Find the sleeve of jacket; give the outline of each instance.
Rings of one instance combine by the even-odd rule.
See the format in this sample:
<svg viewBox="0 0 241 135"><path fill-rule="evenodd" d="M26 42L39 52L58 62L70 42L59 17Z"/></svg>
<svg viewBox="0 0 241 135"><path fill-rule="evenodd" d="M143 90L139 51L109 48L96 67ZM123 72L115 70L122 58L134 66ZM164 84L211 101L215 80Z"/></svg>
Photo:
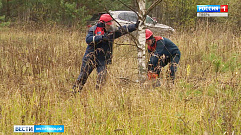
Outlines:
<svg viewBox="0 0 241 135"><path fill-rule="evenodd" d="M135 25L136 24L129 24L131 25L126 25L119 27L117 31L114 32L113 37L115 39L121 37L121 36L134 31L137 29Z"/></svg>
<svg viewBox="0 0 241 135"><path fill-rule="evenodd" d="M157 44L156 49L154 53L154 54L159 56L163 55L163 51L165 46L164 41L165 40L158 40L156 44Z"/></svg>
<svg viewBox="0 0 241 135"><path fill-rule="evenodd" d="M90 45L94 45L100 43L98 42L102 41L103 37L102 35L95 36L94 32L96 28L96 26L93 26L89 29L88 33L86 37L86 43Z"/></svg>

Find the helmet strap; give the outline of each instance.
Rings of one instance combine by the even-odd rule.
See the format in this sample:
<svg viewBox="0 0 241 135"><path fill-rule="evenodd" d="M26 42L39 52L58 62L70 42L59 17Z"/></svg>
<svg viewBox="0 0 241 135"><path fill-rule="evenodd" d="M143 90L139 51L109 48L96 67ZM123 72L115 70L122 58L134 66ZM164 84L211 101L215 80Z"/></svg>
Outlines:
<svg viewBox="0 0 241 135"><path fill-rule="evenodd" d="M99 27L105 27L105 22L101 21L96 25Z"/></svg>
<svg viewBox="0 0 241 135"><path fill-rule="evenodd" d="M152 35L152 40L151 38L152 42L152 45L150 46L154 46L155 42L156 42L154 37Z"/></svg>

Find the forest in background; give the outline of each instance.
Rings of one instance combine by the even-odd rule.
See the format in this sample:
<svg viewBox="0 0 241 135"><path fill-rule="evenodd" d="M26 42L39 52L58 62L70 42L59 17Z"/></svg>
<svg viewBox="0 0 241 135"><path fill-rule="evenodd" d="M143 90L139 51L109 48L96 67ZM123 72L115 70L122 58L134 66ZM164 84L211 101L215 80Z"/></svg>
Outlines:
<svg viewBox="0 0 241 135"><path fill-rule="evenodd" d="M164 68L162 74L162 86L155 88L147 86L143 88L135 81L138 73L137 64L137 51L136 46L131 46L125 41L126 45L115 44L113 48L113 64L108 67L108 80L102 91L95 91L95 85L97 77L95 70L90 76L82 92L74 96L71 94L72 86L79 73L82 59L86 48L85 38L86 34L86 21L94 14L104 11L105 6L112 10L129 10L117 0L104 0L100 1L88 0L0 0L0 104L0 134L5 135L13 134L14 125L64 125L64 134L160 134L164 135L177 134L221 134L226 135L241 134L241 75L241 46L240 23L241 15L238 11L241 7L239 0L203 0L199 2L195 0L163 0L149 15L156 18L159 22L177 29L170 38L179 48L182 54L174 86L169 85L166 76L168 69ZM197 4L229 4L229 17L201 18L196 18L196 8ZM135 1L120 0L133 8L137 7ZM124 36L115 41L120 44ZM147 8L154 1L147 1Z"/></svg>
<svg viewBox="0 0 241 135"><path fill-rule="evenodd" d="M86 21L90 19L94 14L98 14L100 12L104 12L107 10L131 10L122 4L120 3L122 2L131 7L137 11L138 6L135 0L103 0L99 1L93 0L0 0L0 26L7 26L15 24L26 24L30 23L45 24L57 24L66 26L70 27L74 26L80 28L85 25L86 25ZM201 0L203 1L195 0L162 0L162 2L158 5L151 11L149 15L153 17L156 17L159 23L165 24L179 30L184 31L196 29L198 21L205 21L217 23L222 24L231 28L236 33L240 32L241 28L241 15L238 9L241 9L241 5L239 0ZM196 5L229 5L229 17L209 18L197 18L196 16L197 12ZM146 0L146 6L147 8L155 1L153 0Z"/></svg>

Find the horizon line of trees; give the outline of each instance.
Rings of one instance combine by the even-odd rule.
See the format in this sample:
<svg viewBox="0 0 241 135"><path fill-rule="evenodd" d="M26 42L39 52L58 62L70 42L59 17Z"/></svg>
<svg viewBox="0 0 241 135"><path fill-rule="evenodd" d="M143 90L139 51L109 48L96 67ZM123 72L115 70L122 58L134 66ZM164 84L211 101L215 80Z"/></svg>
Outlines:
<svg viewBox="0 0 241 135"><path fill-rule="evenodd" d="M93 0L0 0L0 23L9 22L26 22L47 23L56 22L56 23L68 26L85 26L87 21L93 16L91 15L97 14L100 12L105 12L105 10L131 10L122 4L120 3L122 2L131 7L137 11L138 5L134 0L103 0L99 1ZM162 2L158 5L151 11L149 15L156 18L158 22L164 24L177 28L184 30L190 29L196 27L197 22L202 21L206 21L224 24L230 27L235 31L240 32L241 28L241 15L238 9L241 9L241 5L239 0L201 0L203 1L195 0L162 0ZM229 17L201 18L197 18L197 12L196 5L228 5L228 11ZM146 0L146 6L147 8L156 0Z"/></svg>

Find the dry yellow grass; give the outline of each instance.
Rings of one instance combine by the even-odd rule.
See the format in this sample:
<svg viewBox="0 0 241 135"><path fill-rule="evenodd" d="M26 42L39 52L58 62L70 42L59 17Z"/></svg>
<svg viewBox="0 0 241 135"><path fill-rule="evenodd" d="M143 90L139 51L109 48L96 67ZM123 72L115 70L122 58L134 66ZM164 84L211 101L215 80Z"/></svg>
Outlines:
<svg viewBox="0 0 241 135"><path fill-rule="evenodd" d="M171 89L168 85L164 76L162 86L158 88L141 88L138 84L128 81L124 81L121 77L127 78L133 81L137 78L136 48L132 46L115 46L114 53L113 64L108 67L108 81L101 91L96 91L94 86L96 82L96 72L94 71L89 78L81 94L72 97L70 93L72 85L79 73L81 64L81 60L85 51L85 33L80 31L55 28L43 28L40 30L29 30L18 28L0 28L0 126L0 134L13 134L13 125L65 125L65 134L170 134L241 134L241 117L240 74L241 62L240 51L241 37L233 34L228 29L226 32L215 26L203 27L198 27L194 32L179 32L170 37L173 42L177 44L180 49L182 54L180 64L178 68L176 83Z"/></svg>

